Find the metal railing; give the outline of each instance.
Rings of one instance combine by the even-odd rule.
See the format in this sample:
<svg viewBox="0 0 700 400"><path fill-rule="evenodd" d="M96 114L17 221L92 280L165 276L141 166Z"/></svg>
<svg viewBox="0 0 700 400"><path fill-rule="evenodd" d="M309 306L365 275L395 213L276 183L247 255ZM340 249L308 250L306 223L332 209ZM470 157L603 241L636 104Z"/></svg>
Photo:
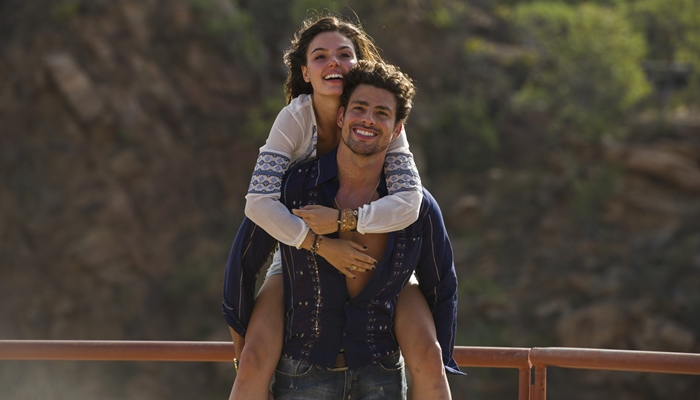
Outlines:
<svg viewBox="0 0 700 400"><path fill-rule="evenodd" d="M641 351L568 348L512 348L456 346L454 352L454 357L458 365L468 367L514 368L519 370L518 400L546 400L546 367L646 372L700 375L700 354ZM232 342L175 342L153 341L48 341L26 340L0 340L0 360L76 360L109 361L156 361L229 362L233 359L234 351ZM534 367L534 384L531 384L531 372Z"/></svg>

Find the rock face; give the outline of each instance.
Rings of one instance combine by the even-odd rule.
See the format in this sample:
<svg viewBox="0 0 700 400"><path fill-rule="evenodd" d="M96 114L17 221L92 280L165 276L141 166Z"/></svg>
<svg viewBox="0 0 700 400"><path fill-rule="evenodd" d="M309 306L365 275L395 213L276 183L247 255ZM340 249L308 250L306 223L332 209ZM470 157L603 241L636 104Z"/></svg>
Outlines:
<svg viewBox="0 0 700 400"><path fill-rule="evenodd" d="M0 231L0 339L83 339L196 340L227 339L226 327L220 315L221 269L242 214L245 193L259 143L252 141L244 131L245 113L257 101L252 70L246 63L228 59L216 41L196 31L194 10L187 1L63 3L48 2L36 7L13 1L0 5L0 15L22 22L0 33ZM52 375L55 366L38 362L22 370L3 363L0 380L0 398L26 398L68 395L72 398L196 398L219 395L230 383L231 370L202 372L190 366L172 370L135 366L141 378L115 388L115 382L130 375L112 363L71 364ZM199 383L185 383L176 376L199 376ZM89 385L77 384L83 375L92 379ZM191 54L196 51L198 61L193 64Z"/></svg>
<svg viewBox="0 0 700 400"><path fill-rule="evenodd" d="M89 123L95 120L103 111L103 101L87 74L76 62L69 54L63 53L50 54L46 56L45 61L48 72L58 89L72 109L83 123Z"/></svg>
<svg viewBox="0 0 700 400"><path fill-rule="evenodd" d="M280 106L284 67L279 58L298 23L282 25L281 4L243 2L250 10L265 4L264 16L249 23L233 1L7 1L0 3L0 188L0 339L229 340L220 309L222 268L243 212L244 198L257 152ZM440 202L452 240L460 282L459 345L598 347L666 351L699 352L700 318L700 131L683 116L682 130L669 121L662 134L649 135L634 126L627 140L605 145L563 140L553 145L537 116L519 116L505 125L499 164L483 172L434 171L432 165L420 163L423 181ZM125 363L0 363L0 398L153 399L224 398L229 391L234 369L229 365ZM425 2L409 2L410 12L391 28L383 16L372 32L393 61L417 78L420 90L409 125L411 147L417 157L429 153L415 144L422 138L437 148L455 147L435 132L439 116L430 111L443 80L476 82L492 75L494 65L508 65L524 51L516 45L493 45L494 64L483 65L460 55L465 42L451 30L429 29ZM552 397L579 400L595 398L636 399L696 399L700 383L692 377L598 374L553 378L548 389ZM517 379L471 371L468 378L452 380L454 398L492 399L512 397ZM467 21L480 34L503 39L502 20L475 10ZM504 85L497 74L483 85L495 91ZM268 54L255 53L250 44L263 43Z"/></svg>
<svg viewBox="0 0 700 400"><path fill-rule="evenodd" d="M652 176L669 183L689 192L696 192L700 191L700 167L697 160L693 157L685 154L680 154L661 149L639 148L630 149L626 162L626 167L632 171L643 173Z"/></svg>

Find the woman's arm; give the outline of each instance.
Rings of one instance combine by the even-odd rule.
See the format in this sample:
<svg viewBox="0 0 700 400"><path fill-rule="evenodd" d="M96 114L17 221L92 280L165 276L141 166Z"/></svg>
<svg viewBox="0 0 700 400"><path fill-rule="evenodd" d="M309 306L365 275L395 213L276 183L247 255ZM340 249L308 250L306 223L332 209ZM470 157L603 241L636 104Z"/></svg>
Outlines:
<svg viewBox="0 0 700 400"><path fill-rule="evenodd" d="M361 234L370 233L386 233L396 231L405 228L417 220L422 200L422 187L418 171L405 139L405 131L402 130L401 135L390 144L389 150L394 152L387 153L384 168L386 182L389 195L362 207L358 211L356 230ZM309 228L319 234L328 234L338 231L338 210L332 208L316 205L312 205L291 211L296 215L302 218Z"/></svg>
<svg viewBox="0 0 700 400"><path fill-rule="evenodd" d="M313 132L304 132L311 129L308 117L302 112L295 111L298 102L294 102L283 109L277 117L265 145L260 150L246 198L245 215L262 228L273 237L282 243L300 248L303 241L309 230L306 224L299 218L290 213L288 209L279 201L283 177L291 165L302 155L313 152Z"/></svg>

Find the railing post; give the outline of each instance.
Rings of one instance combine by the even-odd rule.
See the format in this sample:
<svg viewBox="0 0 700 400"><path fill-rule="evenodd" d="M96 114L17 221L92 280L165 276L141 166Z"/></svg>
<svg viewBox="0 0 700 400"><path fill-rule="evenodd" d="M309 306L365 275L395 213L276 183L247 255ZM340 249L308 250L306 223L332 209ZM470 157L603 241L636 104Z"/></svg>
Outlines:
<svg viewBox="0 0 700 400"><path fill-rule="evenodd" d="M546 378L546 366L535 365L535 380L533 388L532 400L546 400L546 389L547 385Z"/></svg>
<svg viewBox="0 0 700 400"><path fill-rule="evenodd" d="M519 387L518 385L519 390L518 399L521 400L529 400L531 395L531 368L527 367L520 367L519 370Z"/></svg>

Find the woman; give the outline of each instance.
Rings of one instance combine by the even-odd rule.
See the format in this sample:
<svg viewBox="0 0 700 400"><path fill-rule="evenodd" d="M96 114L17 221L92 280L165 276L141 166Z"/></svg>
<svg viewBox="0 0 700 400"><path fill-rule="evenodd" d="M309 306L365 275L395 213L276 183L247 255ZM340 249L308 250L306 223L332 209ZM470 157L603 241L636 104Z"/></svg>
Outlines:
<svg viewBox="0 0 700 400"><path fill-rule="evenodd" d="M420 181L404 133L390 145L389 153L404 163L389 163L387 174L389 195L358 209L356 214L339 214L339 210L314 205L294 210L295 217L278 201L281 181L285 171L296 163L322 155L336 147L340 139L340 130L336 120L344 77L359 59L381 60L373 41L357 26L332 16L306 20L284 57L289 70L285 88L288 104L278 115L266 144L262 147L247 196L246 215L280 242L300 248L311 249L315 235L323 235L354 227L359 233L386 233L404 228L416 220L421 201ZM230 399L267 399L269 382L281 353L284 325L283 290L280 259L276 256L256 300L246 334L246 340L230 329L240 364ZM429 307L416 284L412 282L401 292L396 309L395 332L407 365L413 375L413 398L450 398L442 357ZM376 260L365 254L362 246L350 241L326 237L317 253L350 278L374 268Z"/></svg>

